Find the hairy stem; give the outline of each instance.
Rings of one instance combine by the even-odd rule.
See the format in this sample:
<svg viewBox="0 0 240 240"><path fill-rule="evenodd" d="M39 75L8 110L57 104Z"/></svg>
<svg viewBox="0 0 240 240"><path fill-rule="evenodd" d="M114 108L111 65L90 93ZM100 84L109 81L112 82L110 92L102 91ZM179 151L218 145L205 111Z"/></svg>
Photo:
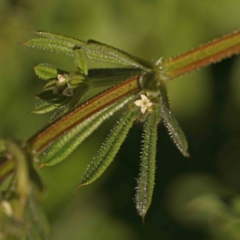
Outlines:
<svg viewBox="0 0 240 240"><path fill-rule="evenodd" d="M46 148L49 144L69 130L75 127L75 126L102 109L116 102L123 97L139 90L138 81L138 76L131 78L124 82L109 89L77 107L64 115L64 116L52 123L29 139L28 142L33 150L33 154L38 154ZM232 55L240 52L240 32L235 32L231 34L213 41L198 48L176 57L165 61L161 64L165 70L164 74L167 79L172 79L201 67L214 63Z"/></svg>
<svg viewBox="0 0 240 240"><path fill-rule="evenodd" d="M175 78L184 74L195 70L202 67L215 63L240 52L240 30L231 34L215 40L199 47L186 53L173 58L171 58L163 62L163 67L166 71L165 75L168 80Z"/></svg>
<svg viewBox="0 0 240 240"><path fill-rule="evenodd" d="M49 124L48 126L36 134L28 140L34 155L39 153L46 148L49 144L62 135L67 131L73 128L80 123L94 114L108 106L116 102L125 96L135 92L139 90L138 83L138 77L134 77L124 82L109 89L77 107L71 111L67 113L62 117L54 122Z"/></svg>

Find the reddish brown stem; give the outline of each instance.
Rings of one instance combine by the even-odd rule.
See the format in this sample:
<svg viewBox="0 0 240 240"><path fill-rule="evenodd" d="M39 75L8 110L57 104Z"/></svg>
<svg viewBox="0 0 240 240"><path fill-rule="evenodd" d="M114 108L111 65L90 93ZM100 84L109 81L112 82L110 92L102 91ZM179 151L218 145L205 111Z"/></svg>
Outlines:
<svg viewBox="0 0 240 240"><path fill-rule="evenodd" d="M63 134L67 131L71 129L78 124L79 124L97 112L116 102L123 97L135 92L139 90L138 83L138 77L134 77L120 84L109 89L77 107L69 112L59 119L52 123L29 139L28 142L30 144L34 155L39 153L52 142Z"/></svg>
<svg viewBox="0 0 240 240"><path fill-rule="evenodd" d="M207 66L213 63L220 61L225 58L229 57L240 52L240 32L236 32L213 41L197 48L186 53L171 59L166 60L163 64L166 69L167 69L166 74L168 79L172 79L202 67Z"/></svg>

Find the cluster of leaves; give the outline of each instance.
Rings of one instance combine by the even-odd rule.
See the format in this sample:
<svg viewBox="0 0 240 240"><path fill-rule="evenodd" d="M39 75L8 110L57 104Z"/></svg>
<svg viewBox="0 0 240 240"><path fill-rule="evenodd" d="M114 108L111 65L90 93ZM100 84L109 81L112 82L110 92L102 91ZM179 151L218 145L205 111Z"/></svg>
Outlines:
<svg viewBox="0 0 240 240"><path fill-rule="evenodd" d="M119 86L134 77L137 87L133 93L127 91L115 100L107 99L103 101L109 106L102 107L70 129L66 128L64 134L58 134L55 139L50 139L44 148L39 151L39 156L42 165L53 165L64 159L89 135L108 117L117 110L127 104L129 105L128 109L114 127L94 159L88 167L80 182L79 186L86 185L97 179L106 169L113 160L126 137L135 120L144 122L144 131L140 172L137 184L136 205L139 214L144 217L150 205L152 197L154 185L157 132L157 126L161 119L167 128L172 139L175 144L184 156L188 156L187 143L185 136L175 118L170 111L161 59L155 63L146 61L136 57L110 46L91 40L86 42L73 39L50 33L42 32L36 32L44 38L40 38L32 39L25 44L26 46L55 51L64 53L73 57L76 63L77 71L73 72L67 72L56 68L48 64L41 64L35 67L36 74L41 78L47 81L43 91L37 95L42 101L37 106L33 112L38 113L44 113L58 108L57 115L65 113L69 109L71 113L87 103L80 104L83 96L89 89L100 87L107 87L106 92L100 94L95 97L97 102L101 101L102 96L113 92L111 85ZM115 67L97 69L87 69L88 62L92 60L111 64ZM38 150L35 146L36 144L36 137L31 141L33 149ZM61 119L64 119L70 113L66 113ZM44 136L44 131L40 134Z"/></svg>
<svg viewBox="0 0 240 240"><path fill-rule="evenodd" d="M42 189L41 181L33 167L33 159L40 160L41 166L51 166L63 160L83 141L91 134L108 118L121 108L125 110L122 116L117 122L92 161L87 168L80 182L79 187L93 182L103 173L113 160L135 121L141 121L144 125L144 129L141 160L139 177L137 181L137 191L135 199L138 213L144 219L152 200L155 177L155 165L157 138L157 127L160 120L164 123L175 145L185 157L189 156L187 140L177 121L170 110L166 87L166 81L240 52L240 32L236 32L195 49L187 53L165 61L159 60L155 62L146 61L113 47L92 40L84 41L74 39L51 33L39 31L35 32L41 38L34 38L25 43L26 46L63 53L73 57L77 69L73 71L65 71L48 64L41 64L35 67L36 75L47 82L42 91L37 96L41 100L32 112L40 114L56 110L51 122L44 128L23 144L13 141L1 141L0 150L0 180L5 180L12 176L10 183L4 182L6 191L1 192L1 202L0 221L5 223L0 233L6 236L27 236L27 239L46 239L46 229L34 203L34 190L33 185L37 185L39 189ZM104 86L105 91L84 102L83 97L91 89ZM88 69L88 65L90 61L105 63L113 66L108 68ZM28 224L31 220L35 227L30 228Z"/></svg>
<svg viewBox="0 0 240 240"><path fill-rule="evenodd" d="M0 178L1 181L4 177L8 176L8 181L4 181L5 187L0 193L0 239L17 239L40 240L47 239L48 233L48 227L47 222L39 207L35 196L36 192L35 188L37 186L38 192L43 190L43 186L38 174L34 168L32 159L23 143L9 140L5 141L1 139L0 142Z"/></svg>
<svg viewBox="0 0 240 240"><path fill-rule="evenodd" d="M32 113L39 114L47 113L56 110L54 114L51 118L52 121L56 119L65 113L69 110L77 106L81 103L82 99L87 92L92 88L107 87L113 85L113 77L115 80L115 84L123 79L128 78L135 75L139 73L139 71L134 71L134 69L127 69L129 68L121 69L115 69L115 71L112 69L89 69L86 76L80 69L76 71L67 72L59 69L49 64L40 64L34 68L36 75L41 79L47 82L43 88L42 92L36 95L41 101L37 104Z"/></svg>

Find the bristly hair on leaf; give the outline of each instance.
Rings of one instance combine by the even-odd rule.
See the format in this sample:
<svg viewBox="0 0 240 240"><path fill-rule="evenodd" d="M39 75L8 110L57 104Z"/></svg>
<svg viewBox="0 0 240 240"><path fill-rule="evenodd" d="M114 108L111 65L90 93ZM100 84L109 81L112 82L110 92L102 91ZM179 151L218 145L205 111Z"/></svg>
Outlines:
<svg viewBox="0 0 240 240"><path fill-rule="evenodd" d="M122 144L126 138L129 131L132 126L135 119L135 116L134 111L129 111L125 113L124 114L116 124L109 135L97 154L86 170L79 185L79 187L89 184L96 180L96 179L102 175L102 174L107 168L113 160L114 159Z"/></svg>
<svg viewBox="0 0 240 240"><path fill-rule="evenodd" d="M144 124L144 130L143 139L142 152L139 177L137 181L137 192L135 197L137 212L142 218L144 223L144 219L152 200L153 191L155 182L156 163L157 139L157 126L155 122L154 114L152 112L147 118ZM160 116L159 113L159 108L157 114L159 119Z"/></svg>

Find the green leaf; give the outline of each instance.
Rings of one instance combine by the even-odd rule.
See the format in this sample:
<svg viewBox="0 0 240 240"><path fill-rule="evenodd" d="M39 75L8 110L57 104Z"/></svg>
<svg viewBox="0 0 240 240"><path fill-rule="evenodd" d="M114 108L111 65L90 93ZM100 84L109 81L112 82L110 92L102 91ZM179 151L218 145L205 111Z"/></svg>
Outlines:
<svg viewBox="0 0 240 240"><path fill-rule="evenodd" d="M74 52L73 51L76 66L81 70L83 74L87 75L88 74L87 59L86 53L84 49L82 48L78 48L80 49L75 49Z"/></svg>
<svg viewBox="0 0 240 240"><path fill-rule="evenodd" d="M71 77L68 82L71 86L77 86L81 84L82 82L86 81L86 77L82 75L78 75Z"/></svg>
<svg viewBox="0 0 240 240"><path fill-rule="evenodd" d="M52 104L48 102L44 101L40 101L40 102L36 104L35 108L31 111L31 113L40 114L42 114L50 112L56 109L59 105L60 104Z"/></svg>
<svg viewBox="0 0 240 240"><path fill-rule="evenodd" d="M47 38L53 41L57 45L65 46L69 46L73 51L73 48L77 49L80 48L84 49L86 55L88 59L101 62L109 63L117 65L132 66L137 68L146 69L151 69L155 67L155 64L150 62L134 56L126 52L116 48L100 42L93 40L83 41L70 38L60 35L42 31L34 32L39 35ZM80 62L84 63L85 57L84 55L80 54L83 59L79 61L78 56L77 65L81 69L86 71L85 65L82 69Z"/></svg>
<svg viewBox="0 0 240 240"><path fill-rule="evenodd" d="M169 103L168 101L166 89L164 83L162 83L159 88L160 92L160 103L161 115L164 124L167 129L170 136L172 140L176 146L185 157L189 157L190 156L188 152L188 143L185 135L176 119L172 113L169 107Z"/></svg>
<svg viewBox="0 0 240 240"><path fill-rule="evenodd" d="M96 180L96 179L102 175L102 174L114 159L122 144L126 138L129 131L135 119L135 116L134 111L128 111L128 112L123 115L123 116L115 125L108 137L105 141L100 149L100 150L94 158L94 159L91 163L87 168L85 172L79 185L79 187L85 185L89 184Z"/></svg>
<svg viewBox="0 0 240 240"><path fill-rule="evenodd" d="M43 88L45 91L48 90L54 90L56 88L57 84L57 80L51 80L49 81L45 84Z"/></svg>
<svg viewBox="0 0 240 240"><path fill-rule="evenodd" d="M56 79L58 74L58 70L56 68L49 64L43 63L45 64L40 64L38 65L34 68L36 75L40 78L44 80Z"/></svg>
<svg viewBox="0 0 240 240"><path fill-rule="evenodd" d="M156 119L154 115L150 113L147 118L144 125L143 143L141 160L140 171L139 177L137 181L137 192L135 198L137 211L140 216L142 216L143 221L151 203L153 193L155 177L156 166L155 162L156 156L157 134L157 128ZM159 116L159 110L158 113Z"/></svg>
<svg viewBox="0 0 240 240"><path fill-rule="evenodd" d="M34 38L36 39L32 39L25 43L22 43L26 46L43 50L48 50L56 52L60 52L65 54L69 56L73 56L73 49L75 46L74 44L58 41L53 39L43 38Z"/></svg>
<svg viewBox="0 0 240 240"><path fill-rule="evenodd" d="M84 43L86 42L72 38L57 34L43 31L33 31L34 33L44 37L49 38L55 40L59 42L63 42L76 46L81 46L82 44L86 44Z"/></svg>
<svg viewBox="0 0 240 240"><path fill-rule="evenodd" d="M85 45L81 46L86 52L87 57L91 60L96 61L98 61L104 63L108 63L116 65L131 66L136 68L145 69L150 69L152 68L156 65L150 62L134 56L128 53L116 48L100 42L93 40L88 40Z"/></svg>
<svg viewBox="0 0 240 240"><path fill-rule="evenodd" d="M62 161L74 151L90 134L94 131L109 117L115 112L121 108L131 100L133 99L133 96L128 96L120 101L102 110L91 117L87 119L67 132L62 136L53 142L39 157L43 166L51 166Z"/></svg>
<svg viewBox="0 0 240 240"><path fill-rule="evenodd" d="M52 89L44 91L43 91L40 93L36 95L36 96L42 100L46 101L53 104L66 104L69 100L70 99L66 96L58 95L53 93Z"/></svg>

